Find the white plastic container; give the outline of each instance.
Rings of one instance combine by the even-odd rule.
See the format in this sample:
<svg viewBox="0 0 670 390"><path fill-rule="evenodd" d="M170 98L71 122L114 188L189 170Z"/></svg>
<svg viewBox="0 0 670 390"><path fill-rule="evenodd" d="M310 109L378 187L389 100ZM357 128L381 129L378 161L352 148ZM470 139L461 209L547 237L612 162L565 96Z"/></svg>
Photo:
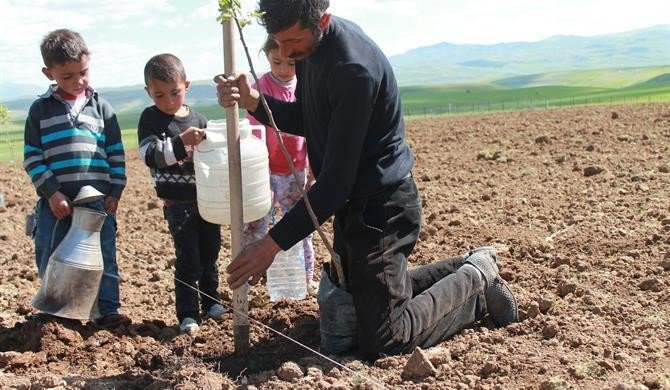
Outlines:
<svg viewBox="0 0 670 390"><path fill-rule="evenodd" d="M226 120L209 120L206 131L206 137L195 149L193 157L196 179L197 198L199 211L204 220L217 224L230 224L230 197L227 142L226 141ZM242 180L243 218L245 223L252 222L264 216L271 210L271 194L269 178L269 161L267 148L264 142L251 135L251 127L247 119L242 119L239 125Z"/></svg>
<svg viewBox="0 0 670 390"><path fill-rule="evenodd" d="M266 284L271 301L276 301L283 298L288 298L301 300L305 298L307 293L305 263L304 256L303 243L302 240L287 251L280 251L275 257L273 262L266 272L267 280Z"/></svg>

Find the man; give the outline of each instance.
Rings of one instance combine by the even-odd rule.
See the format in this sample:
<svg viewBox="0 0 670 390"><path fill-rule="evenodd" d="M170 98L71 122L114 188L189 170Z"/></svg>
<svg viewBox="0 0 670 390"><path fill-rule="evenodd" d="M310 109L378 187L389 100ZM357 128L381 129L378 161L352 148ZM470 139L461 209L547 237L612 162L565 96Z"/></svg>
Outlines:
<svg viewBox="0 0 670 390"><path fill-rule="evenodd" d="M374 359L381 354L408 353L416 346L429 347L449 337L489 313L496 324L503 326L517 320L517 304L509 288L498 274L494 248L487 247L471 252L467 258L460 256L408 271L407 259L418 239L421 219L421 203L411 172L414 160L406 141L398 87L389 62L376 44L354 23L328 14L329 0L260 0L261 23L278 44L281 55L295 59L297 77L296 102L288 103L265 96L280 130L306 137L310 162L317 180L307 194L320 224L333 215L334 248L341 258L348 290L352 294L358 322L359 350L366 359ZM229 285L235 289L246 282L257 283L279 250L289 248L315 230L302 200L274 226L266 236L240 253L227 268ZM260 102L258 92L250 88L245 75L216 78L220 106L229 107L236 102L261 122L268 123L268 117Z"/></svg>

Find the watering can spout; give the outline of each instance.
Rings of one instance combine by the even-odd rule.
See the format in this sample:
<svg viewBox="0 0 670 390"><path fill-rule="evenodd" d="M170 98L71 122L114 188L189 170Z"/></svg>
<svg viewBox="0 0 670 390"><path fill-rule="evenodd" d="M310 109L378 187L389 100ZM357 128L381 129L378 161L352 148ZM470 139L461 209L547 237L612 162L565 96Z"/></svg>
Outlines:
<svg viewBox="0 0 670 390"><path fill-rule="evenodd" d="M31 302L34 307L43 312L57 316L74 319L94 319L100 316L97 306L98 291L104 268L100 244L100 231L107 215L104 212L82 207L73 207L72 222L69 230L49 259L40 288Z"/></svg>

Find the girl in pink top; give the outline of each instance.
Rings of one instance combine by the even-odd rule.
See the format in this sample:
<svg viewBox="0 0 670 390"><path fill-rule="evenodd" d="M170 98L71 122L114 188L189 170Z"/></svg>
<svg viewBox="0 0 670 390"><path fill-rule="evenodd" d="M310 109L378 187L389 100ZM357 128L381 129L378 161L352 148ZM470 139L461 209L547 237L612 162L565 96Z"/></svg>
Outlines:
<svg viewBox="0 0 670 390"><path fill-rule="evenodd" d="M312 180L308 165L307 149L305 138L282 132L281 137L292 159L293 164L298 174L298 181L296 182L289 165L281 150L275 131L272 127L265 127L265 137L269 154L270 182L274 197L274 204L280 208L283 214L290 210L301 197L298 186L305 188L306 183L310 184ZM259 87L255 84L251 87L266 94L284 101L295 101L296 78L295 73L295 60L280 56L277 43L269 37L262 48L270 64L270 71L264 74L258 81ZM243 244L245 246L263 237L268 232L270 223L274 216L274 207L267 215L261 219L245 225L244 229ZM314 267L314 254L311 234L303 240L307 286L310 292L315 292L317 284L313 281ZM249 122L253 125L261 124L254 118L248 115Z"/></svg>

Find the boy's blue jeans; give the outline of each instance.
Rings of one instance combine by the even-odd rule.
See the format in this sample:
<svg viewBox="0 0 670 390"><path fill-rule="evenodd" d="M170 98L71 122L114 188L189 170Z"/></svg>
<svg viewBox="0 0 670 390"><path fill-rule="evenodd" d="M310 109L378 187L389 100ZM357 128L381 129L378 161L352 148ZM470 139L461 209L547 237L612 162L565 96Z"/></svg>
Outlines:
<svg viewBox="0 0 670 390"><path fill-rule="evenodd" d="M101 250L104 266L98 297L98 303L100 314L104 316L117 313L120 306L120 297L119 288L120 280L116 258L116 236L117 224L115 215L108 213L100 232L101 244ZM43 277L51 254L63 239L68 231L72 220L71 216L58 221L53 214L46 199L40 198L35 209L35 227L33 231L35 246L36 260L39 276ZM86 207L97 210L104 211L104 200L99 200L77 207Z"/></svg>

